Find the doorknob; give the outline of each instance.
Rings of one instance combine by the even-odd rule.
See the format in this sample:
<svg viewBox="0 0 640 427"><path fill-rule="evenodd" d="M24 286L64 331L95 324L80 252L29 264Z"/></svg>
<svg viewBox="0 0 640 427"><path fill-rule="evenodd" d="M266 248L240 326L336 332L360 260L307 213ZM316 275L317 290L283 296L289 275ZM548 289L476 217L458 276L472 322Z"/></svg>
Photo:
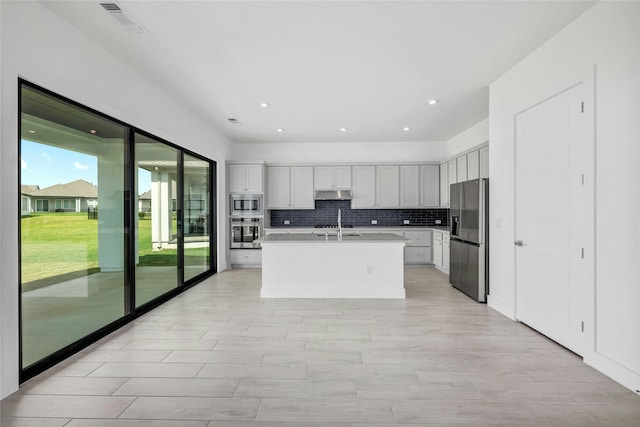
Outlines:
<svg viewBox="0 0 640 427"><path fill-rule="evenodd" d="M517 246L521 247L525 246L524 242L521 240L517 240L513 243Z"/></svg>

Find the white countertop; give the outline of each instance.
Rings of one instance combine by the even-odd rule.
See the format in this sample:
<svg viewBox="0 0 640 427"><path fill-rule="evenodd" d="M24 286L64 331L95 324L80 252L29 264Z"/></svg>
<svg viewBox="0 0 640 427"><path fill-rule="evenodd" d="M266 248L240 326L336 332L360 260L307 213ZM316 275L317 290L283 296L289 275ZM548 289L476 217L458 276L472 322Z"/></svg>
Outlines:
<svg viewBox="0 0 640 427"><path fill-rule="evenodd" d="M345 232L341 240L339 240L336 234L330 234L326 235L323 231L319 230L314 233L280 233L270 234L258 240L261 244L278 243L401 243L405 244L411 241L393 233L371 233Z"/></svg>

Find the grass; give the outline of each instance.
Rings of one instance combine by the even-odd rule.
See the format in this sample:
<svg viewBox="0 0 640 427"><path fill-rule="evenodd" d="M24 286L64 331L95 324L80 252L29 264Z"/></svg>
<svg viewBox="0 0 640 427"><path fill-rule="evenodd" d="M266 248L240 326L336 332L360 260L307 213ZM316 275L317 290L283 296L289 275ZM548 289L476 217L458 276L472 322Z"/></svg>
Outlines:
<svg viewBox="0 0 640 427"><path fill-rule="evenodd" d="M22 247L22 284L31 288L39 287L98 271L98 220L89 220L86 213L36 213L21 219ZM151 239L151 220L143 219L138 222L139 246L139 266L177 266L177 249L167 249L160 251L153 251ZM185 265L202 265L208 256L208 248L190 248L185 250ZM175 219L171 228L175 231Z"/></svg>

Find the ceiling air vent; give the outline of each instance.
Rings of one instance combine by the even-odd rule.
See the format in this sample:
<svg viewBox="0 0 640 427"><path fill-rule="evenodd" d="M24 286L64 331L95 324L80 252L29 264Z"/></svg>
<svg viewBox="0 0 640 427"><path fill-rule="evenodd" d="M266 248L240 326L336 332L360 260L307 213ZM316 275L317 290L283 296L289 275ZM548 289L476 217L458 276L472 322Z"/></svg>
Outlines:
<svg viewBox="0 0 640 427"><path fill-rule="evenodd" d="M237 125L241 124L236 118L228 118L228 120L230 124L235 124Z"/></svg>
<svg viewBox="0 0 640 427"><path fill-rule="evenodd" d="M132 33L143 33L147 31L142 25L135 21L135 20L130 14L126 12L117 4L112 2L110 3L100 3L101 6L123 26L127 29L126 30Z"/></svg>

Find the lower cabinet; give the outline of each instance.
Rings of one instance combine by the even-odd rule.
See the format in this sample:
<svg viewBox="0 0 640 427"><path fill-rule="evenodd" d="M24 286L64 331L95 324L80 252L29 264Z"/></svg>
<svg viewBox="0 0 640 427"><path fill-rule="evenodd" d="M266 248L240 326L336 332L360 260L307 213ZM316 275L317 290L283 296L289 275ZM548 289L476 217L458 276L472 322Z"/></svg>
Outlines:
<svg viewBox="0 0 640 427"><path fill-rule="evenodd" d="M260 249L230 249L230 260L231 268L257 268L261 267L262 261L262 253Z"/></svg>
<svg viewBox="0 0 640 427"><path fill-rule="evenodd" d="M409 231L404 231L404 237L411 240L405 247L405 264L429 264L433 263L432 252L432 234L431 230L411 230Z"/></svg>
<svg viewBox="0 0 640 427"><path fill-rule="evenodd" d="M441 231L433 231L433 261L437 269L444 272L448 274L449 272L449 253L450 237L449 233Z"/></svg>

